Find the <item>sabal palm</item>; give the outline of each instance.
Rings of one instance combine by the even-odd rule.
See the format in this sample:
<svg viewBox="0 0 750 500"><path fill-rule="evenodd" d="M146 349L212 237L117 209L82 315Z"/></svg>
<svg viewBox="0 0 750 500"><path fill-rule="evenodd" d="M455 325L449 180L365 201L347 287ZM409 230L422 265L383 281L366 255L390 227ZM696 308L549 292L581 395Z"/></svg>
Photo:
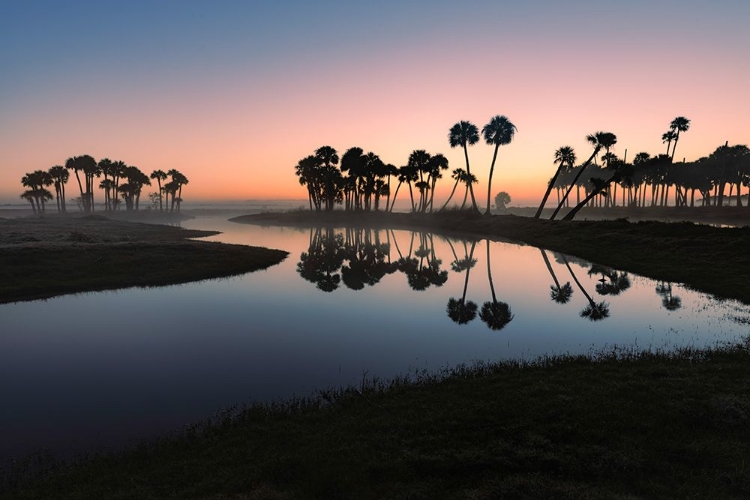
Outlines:
<svg viewBox="0 0 750 500"><path fill-rule="evenodd" d="M150 174L150 178L156 180L158 185L159 195L159 205L160 211L163 211L162 194L163 190L162 189L161 181L166 180L168 176L165 171L159 170L155 170Z"/></svg>
<svg viewBox="0 0 750 500"><path fill-rule="evenodd" d="M671 156L673 160L674 158L675 152L680 133L688 131L690 126L690 120L684 117L679 116L672 121L670 125L670 129L675 132L674 143Z"/></svg>
<svg viewBox="0 0 750 500"><path fill-rule="evenodd" d="M594 134L591 134L586 137L587 142L588 142L594 146L592 154L585 163L581 165L557 207L550 218L550 220L554 220L557 215L566 202L573 188L576 186L579 179L585 170L596 157L602 148L608 149L617 142L616 136L612 133L599 131Z"/></svg>
<svg viewBox="0 0 750 500"><path fill-rule="evenodd" d="M662 134L662 142L667 144L667 149L666 154L669 155L670 153L671 145L674 140L676 136L676 133L672 130L670 128L670 130Z"/></svg>
<svg viewBox="0 0 750 500"><path fill-rule="evenodd" d="M487 206L485 215L491 215L491 184L499 146L511 143L517 130L516 126L504 115L496 115L482 128L482 133L487 144L495 146L488 179Z"/></svg>
<svg viewBox="0 0 750 500"><path fill-rule="evenodd" d="M462 168L457 168L452 171L451 178L455 180L453 188L449 197L441 208L440 211L444 210L454 195L459 182L461 182L466 172Z"/></svg>
<svg viewBox="0 0 750 500"><path fill-rule="evenodd" d="M554 175L550 180L546 191L542 201L534 217L538 219L540 216L548 198L561 172L565 169L565 165L568 165L569 170L573 168L577 158L574 149L569 146L563 146L554 152L553 163L559 165Z"/></svg>
<svg viewBox="0 0 750 500"><path fill-rule="evenodd" d="M69 171L59 164L49 169L49 173L53 180L58 201L58 211L62 213L66 213L65 189L65 185L69 179Z"/></svg>
<svg viewBox="0 0 750 500"><path fill-rule="evenodd" d="M453 148L460 146L464 149L466 168L466 172L471 175L467 146L475 144L479 141L479 132L477 126L467 121L460 121L451 127L449 131L449 145ZM468 188L471 195L472 203L472 207L475 212L479 212L472 186L469 183Z"/></svg>
<svg viewBox="0 0 750 500"><path fill-rule="evenodd" d="M494 288L491 271L490 250L490 241L486 239L487 251L487 265L488 279L491 291L492 301L488 301L484 303L480 312L480 319L487 324L488 327L493 330L499 330L505 327L514 317L508 304L497 300Z"/></svg>

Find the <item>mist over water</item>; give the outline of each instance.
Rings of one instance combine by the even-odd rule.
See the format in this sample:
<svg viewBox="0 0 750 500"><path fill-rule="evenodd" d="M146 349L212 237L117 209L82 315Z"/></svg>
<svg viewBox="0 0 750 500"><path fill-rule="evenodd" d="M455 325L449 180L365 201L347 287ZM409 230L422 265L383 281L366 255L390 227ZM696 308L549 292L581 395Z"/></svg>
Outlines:
<svg viewBox="0 0 750 500"><path fill-rule="evenodd" d="M232 278L165 287L82 294L0 306L0 396L7 411L0 414L0 456L19 455L45 446L56 453L115 446L175 430L233 405L313 394L316 389L359 383L364 376L390 377L466 363L565 353L586 353L619 346L646 349L670 349L687 345L699 347L739 339L748 333L750 307L734 301L719 301L675 283L659 282L540 249L506 242L464 241L418 231L395 230L297 229L234 224L220 215L184 220L183 227L223 231L210 240L278 248L291 252L284 262L266 270Z"/></svg>

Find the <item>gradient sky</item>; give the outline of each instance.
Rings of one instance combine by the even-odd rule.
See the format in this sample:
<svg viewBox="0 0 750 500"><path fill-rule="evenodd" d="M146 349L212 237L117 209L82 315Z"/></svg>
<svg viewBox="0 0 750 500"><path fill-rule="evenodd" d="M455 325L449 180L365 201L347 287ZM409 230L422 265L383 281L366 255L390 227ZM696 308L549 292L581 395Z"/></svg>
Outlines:
<svg viewBox="0 0 750 500"><path fill-rule="evenodd" d="M191 180L183 193L186 202L211 199L306 199L293 173L295 163L321 145L331 145L341 153L355 145L379 154L384 161L402 166L414 148L447 155L452 168L464 167L462 151L448 147L447 131L457 120L470 120L480 128L494 115L505 114L519 129L512 144L501 147L491 191L509 191L514 204L537 204L553 171L552 154L561 145L572 145L583 159L591 153L584 136L601 129L618 135L617 155L666 151L660 137L675 116L691 118L691 129L681 136L676 156L690 161L706 155L725 142L750 144L750 29L750 3L745 0L682 1L634 0L488 2L424 1L66 1L0 0L0 202L18 203L23 173L64 163L67 157L84 154L124 161L147 172L177 168ZM468 150L484 201L492 147L479 143ZM447 195L453 183L447 177L437 195Z"/></svg>

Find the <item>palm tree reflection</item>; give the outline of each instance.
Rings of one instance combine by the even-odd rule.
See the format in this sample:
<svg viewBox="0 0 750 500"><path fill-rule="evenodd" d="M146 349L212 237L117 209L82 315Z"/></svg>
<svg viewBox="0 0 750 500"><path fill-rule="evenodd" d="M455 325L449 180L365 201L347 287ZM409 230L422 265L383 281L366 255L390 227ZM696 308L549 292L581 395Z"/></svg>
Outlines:
<svg viewBox="0 0 750 500"><path fill-rule="evenodd" d="M479 315L481 320L486 323L489 328L493 330L502 330L514 317L508 304L497 300L494 288L491 272L490 249L490 242L486 239L487 247L487 266L488 278L492 297L492 301L485 302L482 307Z"/></svg>
<svg viewBox="0 0 750 500"><path fill-rule="evenodd" d="M572 296L573 290L569 282L567 282L563 285L560 284L554 272L546 252L544 249L540 248L540 252L541 252L547 268L554 282L554 285L550 285L550 297L552 301L561 304L565 304L569 302Z"/></svg>
<svg viewBox="0 0 750 500"><path fill-rule="evenodd" d="M466 324L476 318L478 305L472 301L466 301L466 296L469 279L470 270L478 261L472 257L477 243L472 241L470 253L466 247L466 241L464 241L465 258L459 259L455 252L452 244L449 239L448 242L453 252L454 260L451 264L451 269L455 272L459 273L465 271L465 276L463 294L460 299L450 298L448 302L446 311L450 319L459 324Z"/></svg>
<svg viewBox="0 0 750 500"><path fill-rule="evenodd" d="M563 261L576 284L582 293L586 298L589 304L580 312L580 316L588 319L592 321L596 321L606 319L609 315L609 304L605 302L596 303L585 290L571 268L565 256L562 256Z"/></svg>
<svg viewBox="0 0 750 500"><path fill-rule="evenodd" d="M672 294L672 284L667 282L659 282L655 289L656 293L662 297L662 306L669 311L674 311L680 309L682 305L681 302L681 298Z"/></svg>

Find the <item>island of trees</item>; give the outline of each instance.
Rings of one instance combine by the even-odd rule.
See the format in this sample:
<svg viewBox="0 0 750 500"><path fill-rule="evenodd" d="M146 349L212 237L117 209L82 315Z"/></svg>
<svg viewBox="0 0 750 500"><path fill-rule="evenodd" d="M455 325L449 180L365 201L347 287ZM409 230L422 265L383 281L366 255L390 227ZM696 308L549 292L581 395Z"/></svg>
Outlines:
<svg viewBox="0 0 750 500"><path fill-rule="evenodd" d="M67 213L66 187L73 171L81 195L73 199L83 213L94 213L96 205L94 195L95 179L103 177L97 186L104 191L103 210L107 212L120 210L124 201L126 211L139 210L141 197L144 186L152 186L151 179L157 182L157 191L149 193L149 207L163 211L179 212L182 199L182 188L189 183L189 179L175 168L167 171L155 170L148 176L136 166L127 165L124 161L113 161L106 157L97 162L90 154L67 158L64 166L56 165L46 170L38 170L25 174L21 180L22 185L28 189L21 194L21 198L29 202L34 212L39 215L46 213L46 203L55 200L58 213ZM54 186L55 196L48 188Z"/></svg>

